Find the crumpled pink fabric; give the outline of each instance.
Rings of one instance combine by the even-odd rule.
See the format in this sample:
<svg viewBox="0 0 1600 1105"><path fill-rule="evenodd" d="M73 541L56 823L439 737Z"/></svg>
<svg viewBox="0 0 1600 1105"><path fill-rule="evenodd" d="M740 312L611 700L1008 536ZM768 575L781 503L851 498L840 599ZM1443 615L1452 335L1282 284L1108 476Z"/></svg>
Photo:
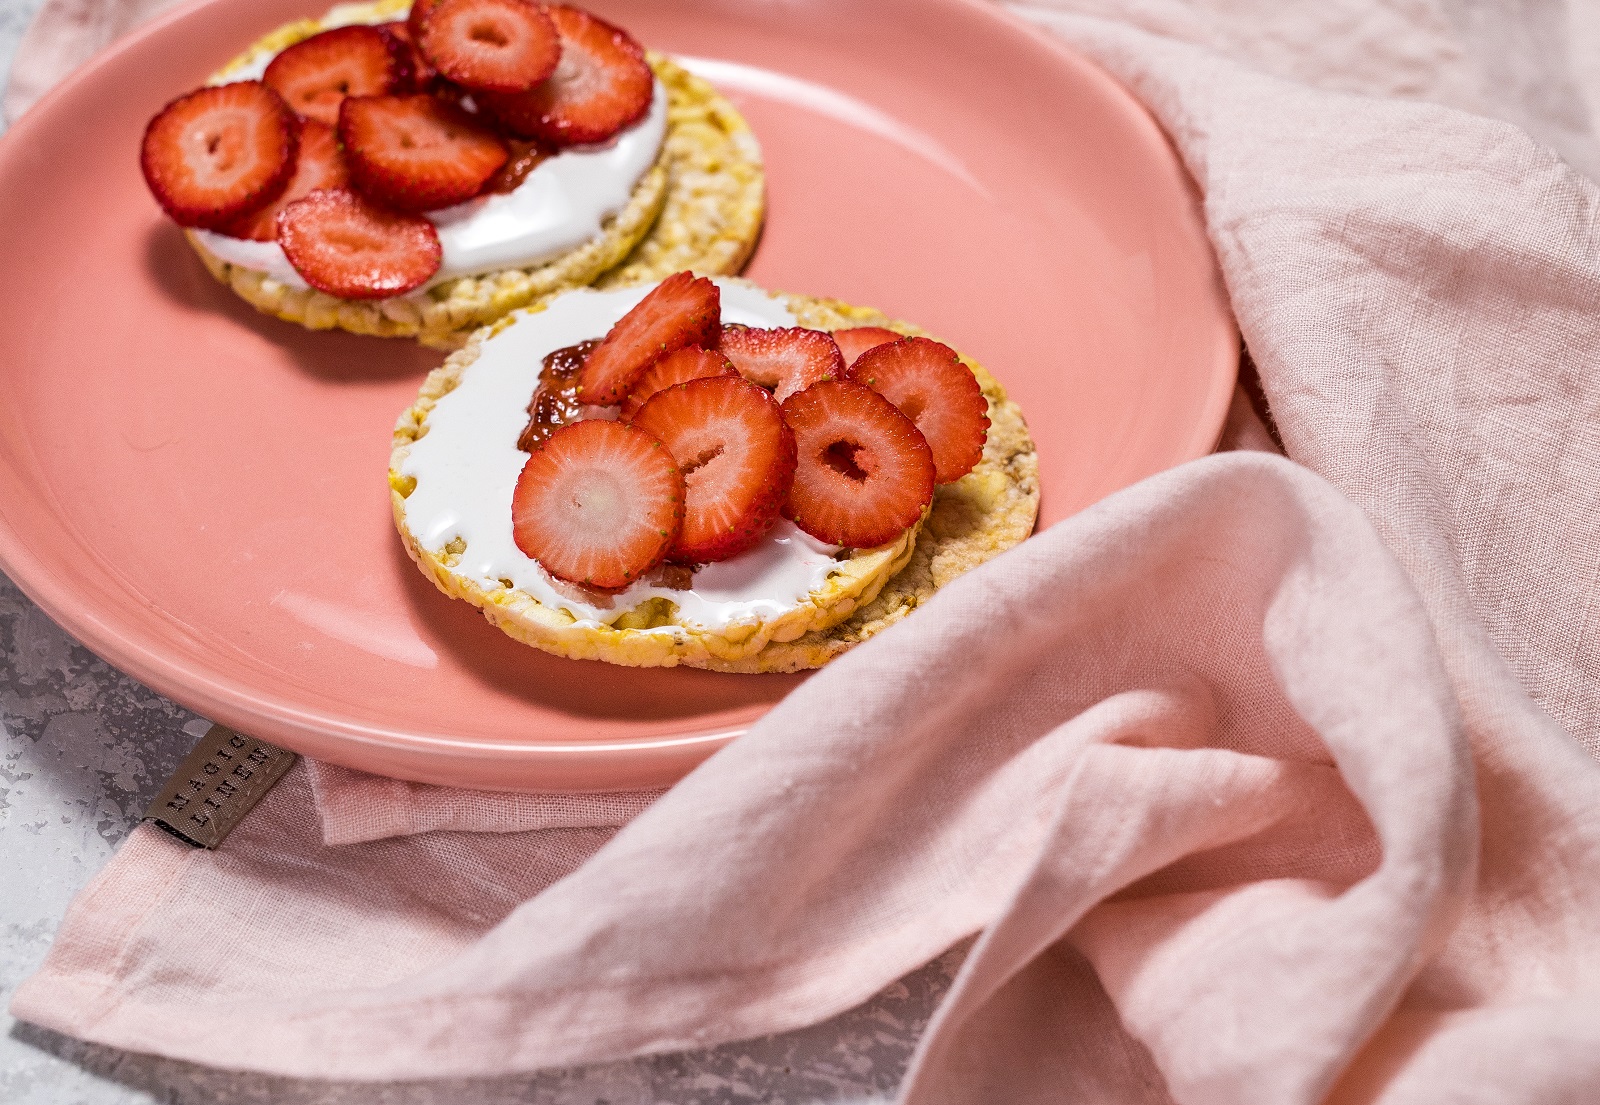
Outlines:
<svg viewBox="0 0 1600 1105"><path fill-rule="evenodd" d="M664 791L658 789L628 792L527 794L466 790L385 778L327 763L306 760L305 768L324 844L339 845L433 832L512 832L620 827L646 808Z"/></svg>
<svg viewBox="0 0 1600 1105"><path fill-rule="evenodd" d="M621 829L531 801L507 821L503 801L416 788L390 794L388 828L355 815L382 783L320 767L297 767L214 855L142 829L74 905L48 961L13 1001L17 1016L116 1046L287 1074L380 1079L504 1073L713 1043L817 1022L968 937L977 938L914 1058L902 1102L1568 1103L1600 1099L1600 568L1600 240L1588 110L1589 72L1564 51L1588 16L1548 0L1502 7L1413 0L1292 5L1081 0L1028 11L1125 80L1165 125L1195 176L1235 308L1289 458L1238 451L1187 465L1114 496L946 588L915 617L841 659ZM1268 443L1237 407L1239 441Z"/></svg>

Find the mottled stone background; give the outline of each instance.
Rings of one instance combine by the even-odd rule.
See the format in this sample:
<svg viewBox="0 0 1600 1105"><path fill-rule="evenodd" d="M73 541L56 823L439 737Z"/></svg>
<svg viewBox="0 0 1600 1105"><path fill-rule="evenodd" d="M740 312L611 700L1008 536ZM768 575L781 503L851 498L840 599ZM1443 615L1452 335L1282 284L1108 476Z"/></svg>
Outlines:
<svg viewBox="0 0 1600 1105"><path fill-rule="evenodd" d="M877 1102L890 1098L934 1003L947 986L956 959L949 957L905 979L857 1010L806 1031L710 1050L504 1081L373 1086L309 1083L219 1071L87 1045L0 1017L0 1103L7 1105L228 1105L271 1102L275 1105L508 1105L513 1102L558 1105L742 1105L746 1103ZM0 574L0 1004L41 960L69 901L110 856L206 723L111 667L74 642ZM20 36L41 0L0 0L0 87ZM16 217L14 196L0 201L0 218Z"/></svg>

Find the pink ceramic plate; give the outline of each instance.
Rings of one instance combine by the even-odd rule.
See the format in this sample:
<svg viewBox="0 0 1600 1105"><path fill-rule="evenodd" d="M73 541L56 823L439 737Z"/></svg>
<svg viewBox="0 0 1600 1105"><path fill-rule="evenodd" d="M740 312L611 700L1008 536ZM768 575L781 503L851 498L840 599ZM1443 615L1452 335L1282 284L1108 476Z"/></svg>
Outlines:
<svg viewBox="0 0 1600 1105"><path fill-rule="evenodd" d="M312 756L411 779L487 787L604 788L676 779L786 694L799 678L630 669L551 658L506 639L466 604L445 599L411 566L391 528L385 472L391 426L439 355L404 343L306 331L257 314L214 283L145 191L135 160L143 125L158 108L274 25L315 12L314 0L214 0L164 17L102 55L0 138L0 303L0 566L54 618L106 659L198 712ZM956 0L596 0L594 7L651 46L686 58L737 100L768 157L770 207L765 236L747 275L768 287L839 297L918 322L986 363L1023 406L1040 447L1045 526L1136 480L1209 451L1219 433L1235 376L1237 340L1189 182L1154 122L1103 72L985 4Z"/></svg>

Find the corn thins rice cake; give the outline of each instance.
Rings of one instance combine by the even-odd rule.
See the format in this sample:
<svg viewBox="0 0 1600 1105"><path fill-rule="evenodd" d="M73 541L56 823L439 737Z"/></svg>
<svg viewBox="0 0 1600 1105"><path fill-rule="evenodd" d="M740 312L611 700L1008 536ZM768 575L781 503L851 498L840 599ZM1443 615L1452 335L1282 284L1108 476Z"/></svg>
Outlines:
<svg viewBox="0 0 1600 1105"><path fill-rule="evenodd" d="M657 279L687 268L714 274L738 272L754 247L764 216L764 175L759 147L747 124L730 103L708 84L665 57L647 51L647 60L667 98L665 139L655 161L638 182L626 206L603 223L599 236L545 263L450 279L408 295L381 300L345 300L311 288L294 287L268 274L220 259L192 230L185 234L213 276L262 312L314 329L339 328L357 333L390 337L415 337L424 344L443 349L458 349L472 331L515 309L596 281L612 286ZM274 30L218 71L211 83L234 79L289 46L335 26L404 18L411 5L405 0L379 0L375 3L341 5L319 20L306 19Z"/></svg>
<svg viewBox="0 0 1600 1105"><path fill-rule="evenodd" d="M394 518L410 556L444 593L479 606L488 620L516 639L557 655L635 666L684 665L729 672L788 672L816 667L906 616L945 583L1027 538L1034 526L1039 502L1036 452L1020 410L983 366L963 356L987 400L990 427L981 462L962 479L936 487L933 503L921 522L880 548L843 551L817 545L802 552L816 567L816 585L794 602L717 623L697 620L695 596L643 584L622 594L615 608L596 612L568 585L556 584L531 560L516 551L486 552L511 548L511 489L518 460L502 449L500 475L488 478L449 452L457 447L441 437L424 447L436 407L469 380L473 386L457 402L476 403L498 387L497 407L516 395L515 409L494 414L505 426L490 426L489 412L472 405L474 432L517 438L543 354L584 338L599 337L644 293L640 290L596 315L604 296L583 292L520 312L478 332L427 379L415 404L402 415L395 429L389 475ZM799 325L828 331L878 325L911 337L926 332L873 310L800 295L767 293L744 281L721 279L724 321L766 326ZM504 481L491 532L465 538L450 508L450 486L418 487L442 466L474 487ZM486 556L503 565L520 559L521 580L489 577ZM710 569L736 573L742 557L700 569L695 587Z"/></svg>

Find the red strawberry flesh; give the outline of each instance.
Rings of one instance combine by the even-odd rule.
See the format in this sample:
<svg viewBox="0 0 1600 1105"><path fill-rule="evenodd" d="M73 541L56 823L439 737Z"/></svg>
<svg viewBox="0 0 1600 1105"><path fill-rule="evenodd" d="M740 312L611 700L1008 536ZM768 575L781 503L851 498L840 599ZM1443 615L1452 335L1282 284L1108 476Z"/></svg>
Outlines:
<svg viewBox="0 0 1600 1105"><path fill-rule="evenodd" d="M406 18L406 25L412 41L416 42L420 41L426 26L426 22L432 11L439 4L441 0L414 0Z"/></svg>
<svg viewBox="0 0 1600 1105"><path fill-rule="evenodd" d="M484 93L483 104L506 128L523 137L539 139L560 146L602 143L645 116L654 96L654 76L638 43L624 31L577 8L553 4L545 9L560 35L561 57L550 78L525 93Z"/></svg>
<svg viewBox="0 0 1600 1105"><path fill-rule="evenodd" d="M423 217L386 210L345 189L318 190L287 206L278 220L278 240L291 264L310 285L329 294L348 299L376 299L402 294L424 284L438 269L443 255L434 226Z"/></svg>
<svg viewBox="0 0 1600 1105"><path fill-rule="evenodd" d="M631 420L643 405L655 394L667 388L698 379L722 376L738 376L736 369L720 352L705 350L697 346L687 346L657 360L634 384L621 406L621 418L625 421Z"/></svg>
<svg viewBox="0 0 1600 1105"><path fill-rule="evenodd" d="M804 328L765 329L729 326L724 331L719 347L745 378L774 391L776 399L781 403L795 393L823 380L844 377L846 365L837 345L828 333Z"/></svg>
<svg viewBox="0 0 1600 1105"><path fill-rule="evenodd" d="M439 75L418 46L409 23L397 21L376 25L391 39L391 49L399 62L400 70L392 92L427 92L433 90Z"/></svg>
<svg viewBox="0 0 1600 1105"><path fill-rule="evenodd" d="M783 416L796 437L797 467L785 513L804 531L822 541L851 548L870 548L889 542L916 522L932 500L935 469L932 454L920 431L888 401L870 389L849 381L829 380L797 393L783 404Z"/></svg>
<svg viewBox="0 0 1600 1105"><path fill-rule="evenodd" d="M662 357L690 345L714 349L721 333L719 288L709 280L681 271L663 281L612 327L584 365L579 393L585 402L605 407L621 402L645 371Z"/></svg>
<svg viewBox="0 0 1600 1105"><path fill-rule="evenodd" d="M662 562L678 533L684 511L684 480L666 447L642 430L609 421L592 419L560 427L531 453L517 481L512 504L513 536L519 548L557 578L603 590L623 590Z"/></svg>
<svg viewBox="0 0 1600 1105"><path fill-rule="evenodd" d="M933 452L937 483L949 483L967 474L981 461L988 430L987 402L973 374L952 348L927 338L914 337L876 346L863 354L850 369L849 378L882 394L919 427Z"/></svg>
<svg viewBox="0 0 1600 1105"><path fill-rule="evenodd" d="M853 365L860 355L870 349L882 344L899 340L904 336L894 331L880 327L859 327L833 331L832 336L839 347L846 365Z"/></svg>
<svg viewBox="0 0 1600 1105"><path fill-rule="evenodd" d="M282 194L294 171L299 128L295 117L275 92L259 82L249 81L201 89L172 101L148 123L141 145L141 169L151 191L165 212L181 225L220 229L265 207Z"/></svg>
<svg viewBox="0 0 1600 1105"><path fill-rule="evenodd" d="M406 68L393 37L376 26L354 25L324 31L285 49L268 64L263 79L300 115L334 126L344 97L385 94L397 88Z"/></svg>
<svg viewBox="0 0 1600 1105"><path fill-rule="evenodd" d="M772 528L790 491L796 464L796 444L778 406L766 391L734 375L700 378L659 391L639 411L632 424L660 440L676 460L686 482L686 507L680 535L667 555L674 562L690 564L724 560L750 549Z"/></svg>
<svg viewBox="0 0 1600 1105"><path fill-rule="evenodd" d="M561 42L553 22L542 10L523 0L442 0L428 14L419 44L428 60L443 76L470 90L507 93L526 92L553 74L561 55Z"/></svg>
<svg viewBox="0 0 1600 1105"><path fill-rule="evenodd" d="M222 232L234 237L262 241L274 241L277 233L277 216L290 204L316 190L347 187L348 175L333 127L310 119L300 121L299 144L294 173L283 193L264 208L228 225Z"/></svg>
<svg viewBox="0 0 1600 1105"><path fill-rule="evenodd" d="M400 211L428 211L450 206L474 197L504 165L509 155L504 142L455 104L431 95L421 95L348 97L340 110L338 134L345 151L353 186L372 200Z"/></svg>

